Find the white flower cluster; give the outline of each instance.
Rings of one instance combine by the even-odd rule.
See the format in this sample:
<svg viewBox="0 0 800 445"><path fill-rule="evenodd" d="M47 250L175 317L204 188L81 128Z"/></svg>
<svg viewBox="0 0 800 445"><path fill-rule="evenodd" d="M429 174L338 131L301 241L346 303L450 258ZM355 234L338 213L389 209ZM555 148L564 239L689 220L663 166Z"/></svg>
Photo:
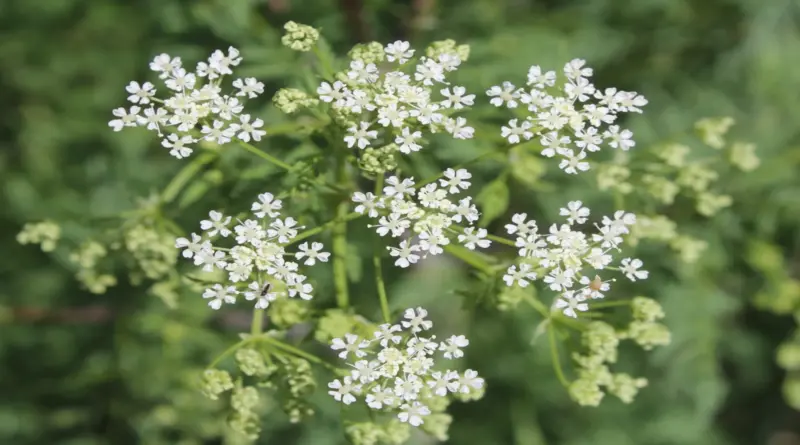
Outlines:
<svg viewBox="0 0 800 445"><path fill-rule="evenodd" d="M328 386L334 399L348 405L358 401L357 396L363 396L368 407L375 410L397 412L398 420L417 426L424 424L424 417L432 413L425 401L434 396L444 397L451 393L468 393L483 388L484 380L473 370L467 370L462 374L452 370L434 370L436 363L434 354L438 351L443 359L448 360L464 357L462 349L470 343L463 335L453 336L442 342L435 342L436 336L424 337L419 334L432 328L433 323L425 318L428 312L422 308L406 309L401 324L382 324L374 333L374 339L362 339L353 334L346 334L344 338L332 339L332 349L338 351L341 358L351 357L352 375L331 381ZM377 343L381 349L376 352L370 349Z"/></svg>
<svg viewBox="0 0 800 445"><path fill-rule="evenodd" d="M203 297L209 300L209 306L217 310L224 304L234 304L238 295L243 294L246 300L255 300L255 308L266 309L278 296L286 294L290 297L299 297L306 300L312 299L313 286L306 282L306 276L299 273L299 264L283 257L292 257L308 266L312 266L318 261L327 262L330 254L322 251L323 245L317 242L300 244L298 253L288 253L285 249L297 235L298 229L302 229L292 217L280 218L281 200L274 199L273 194L265 193L258 196L258 201L252 204L253 219L240 220L230 229L232 218L216 211L210 211L208 220L201 221L200 225L204 236L192 233L189 238L177 238L176 247L183 250L183 257L191 259L207 273L217 269L227 272L228 278L227 283L214 285L206 290ZM234 240L235 245L229 248L212 245L211 239L217 237Z"/></svg>
<svg viewBox="0 0 800 445"><path fill-rule="evenodd" d="M487 92L492 104L499 107L517 108L520 103L525 104L532 114L523 120L512 119L501 130L501 135L513 144L537 137L544 148L542 154L547 157L559 155L562 159L558 167L570 174L588 170L590 166L586 160L587 152L598 152L604 143L613 148L627 150L635 145L632 132L614 124L620 112L641 112L641 107L647 104L647 100L637 93L608 88L603 91L596 89L589 79L593 74L593 70L585 65L585 60L575 59L565 65L563 71L566 80L558 83L555 71L544 72L537 64L529 68L527 86L531 89L518 88L509 82L503 82L502 86L493 86Z"/></svg>
<svg viewBox="0 0 800 445"><path fill-rule="evenodd" d="M449 85L445 78L446 73L456 70L462 61L456 53L442 53L438 58L420 57L412 74L408 74L402 71L413 57L415 50L410 48L409 42L398 41L385 46L386 61L393 63L394 70L382 72L374 63L366 63L361 60L352 60L345 81L322 82L317 91L320 99L340 111L357 119L358 123L349 128L344 140L348 147L368 148L375 143L385 145L395 142L400 152L407 154L420 150L424 128L436 133L442 127L456 139L470 139L474 132L463 117L451 118L447 110L457 110L473 105L475 95L466 93L465 87ZM441 95L441 99L433 99L434 89ZM441 84L442 88L434 87Z"/></svg>
<svg viewBox="0 0 800 445"><path fill-rule="evenodd" d="M226 53L220 50L214 51L206 62L199 62L194 72L188 72L182 65L182 59L165 54L157 55L150 64L150 70L158 72L171 96L163 99L155 98L156 88L151 82L140 83L133 81L125 88L130 95L128 99L133 105L127 110L123 107L113 110L114 119L108 125L115 131L120 131L125 127L142 126L157 132L162 139L162 146L169 149L171 155L179 159L189 156L193 150L190 145L202 140L223 144L237 138L245 142L252 140L258 141L267 133L262 129L264 122L243 112L245 99L253 99L264 92L264 84L254 78L236 79L231 83L235 90L229 93L222 93L222 81L225 76L233 74L231 67L239 65L242 60L237 49L230 47Z"/></svg>
<svg viewBox="0 0 800 445"><path fill-rule="evenodd" d="M561 215L567 217L567 224L551 224L548 233L539 233L536 221L527 219L527 214L514 214L511 223L505 226L508 233L516 236L516 245L519 249L519 264L510 266L503 278L507 285L525 287L541 276L542 281L552 290L560 293L554 307L564 310L564 314L571 317L577 317L576 311L588 311L587 299L603 299L613 280L603 280L596 272L605 269L619 270L631 281L646 279L649 272L640 269L644 264L638 259L624 258L619 268L609 267L613 260L612 251L618 250L624 235L629 233L629 227L636 223L635 215L621 210L614 213L613 217L603 216L602 226L595 224L598 232L591 235L574 230L574 226L585 223L591 211L579 201L573 201L561 210Z"/></svg>
<svg viewBox="0 0 800 445"><path fill-rule="evenodd" d="M430 254L434 256L443 252L443 246L450 244L450 236L457 236L457 241L473 251L476 247L487 248L491 244L486 229L476 229L473 225L478 219L480 215L470 196L453 202L449 196L470 188L471 173L464 169L447 169L438 183L432 182L416 190L413 178L400 179L396 176L388 177L382 196L376 196L372 193L355 192L352 198L357 205L355 211L378 220L378 226L374 226L379 236L403 237L410 228L417 238L416 242L410 237L401 241L398 247L388 247L391 256L397 258L394 264L400 267L405 268ZM458 223L464 223L468 227L453 226Z"/></svg>

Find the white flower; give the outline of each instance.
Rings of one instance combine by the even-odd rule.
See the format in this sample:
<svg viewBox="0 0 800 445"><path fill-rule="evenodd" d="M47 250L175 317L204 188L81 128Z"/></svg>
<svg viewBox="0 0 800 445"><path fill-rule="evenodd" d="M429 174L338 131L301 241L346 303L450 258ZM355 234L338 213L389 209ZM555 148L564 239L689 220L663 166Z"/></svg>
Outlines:
<svg viewBox="0 0 800 445"><path fill-rule="evenodd" d="M493 86L485 93L492 98L489 102L496 107L501 107L505 103L508 108L516 108L518 105L518 100L520 97L520 91L511 83L506 81L502 83L502 87L498 86Z"/></svg>
<svg viewBox="0 0 800 445"><path fill-rule="evenodd" d="M385 48L386 59L390 62L396 62L402 65L414 56L414 50L410 48L409 42L405 41L399 41L400 40L388 44Z"/></svg>
<svg viewBox="0 0 800 445"><path fill-rule="evenodd" d="M173 58L166 54L162 53L154 58L149 66L152 71L159 72L162 79L167 77L172 71L181 67L181 59L177 57Z"/></svg>
<svg viewBox="0 0 800 445"><path fill-rule="evenodd" d="M590 213L590 209L582 206L582 202L578 200L579 201L572 201L567 203L567 208L560 208L560 216L568 216L567 220L569 224L583 224L586 220Z"/></svg>
<svg viewBox="0 0 800 445"><path fill-rule="evenodd" d="M196 81L195 75L186 71L184 68L177 68L172 71L165 81L165 85L170 89L176 91L181 92L194 89Z"/></svg>
<svg viewBox="0 0 800 445"><path fill-rule="evenodd" d="M452 392L458 392L468 394L473 389L479 389L483 387L484 383L484 379L479 377L478 376L477 372L471 369L467 369L462 376L458 377L458 379L451 382L449 387Z"/></svg>
<svg viewBox="0 0 800 445"><path fill-rule="evenodd" d="M355 192L352 197L353 202L358 203L354 210L358 213L363 214L366 212L368 216L373 218L378 216L378 208L384 208L382 201L376 200L375 194L369 192L365 193L359 192Z"/></svg>
<svg viewBox="0 0 800 445"><path fill-rule="evenodd" d="M230 304L234 304L236 301L236 296L238 293L234 286L224 287L219 284L215 284L210 288L205 290L202 298L209 299L208 305L213 309L217 310L220 309L223 303Z"/></svg>
<svg viewBox="0 0 800 445"><path fill-rule="evenodd" d="M519 265L519 271L515 265L510 266L507 270L507 273L502 277L507 286L512 286L516 283L521 287L527 287L530 283L530 281L536 280L536 273L531 270L531 265L523 263Z"/></svg>
<svg viewBox="0 0 800 445"><path fill-rule="evenodd" d="M170 149L169 154L179 159L181 159L190 155L194 151L186 145L197 141L188 135L180 137L176 134L171 134L162 140L162 146Z"/></svg>
<svg viewBox="0 0 800 445"><path fill-rule="evenodd" d="M439 345L439 349L444 352L443 356L448 359L454 359L463 357L464 354L461 348L466 348L469 344L469 342L464 335L460 335L456 336L454 335L447 339L447 343L442 343Z"/></svg>
<svg viewBox="0 0 800 445"><path fill-rule="evenodd" d="M346 359L349 353L353 353L357 358L365 357L367 353L362 350L370 345L368 341L359 339L357 335L346 333L343 341L341 338L334 338L331 342L331 348L334 350L343 350L339 354L339 358Z"/></svg>
<svg viewBox="0 0 800 445"><path fill-rule="evenodd" d="M476 233L474 228L465 228L463 234L458 235L458 241L462 243L466 247L471 250L473 250L477 247L483 248L487 248L491 245L491 241L486 238L488 234L487 230L482 228L478 229Z"/></svg>
<svg viewBox="0 0 800 445"><path fill-rule="evenodd" d="M517 125L518 119L510 119L508 127L504 126L501 129L501 136L508 139L509 143L519 143L522 136L525 140L529 140L533 137L533 133L529 130L532 126L531 122L527 121L523 121L519 128Z"/></svg>
<svg viewBox="0 0 800 445"><path fill-rule="evenodd" d="M398 108L398 104L392 103L384 107L378 108L378 123L385 127L391 126L399 128L403 126L404 122L410 115L408 111L402 108Z"/></svg>
<svg viewBox="0 0 800 445"><path fill-rule="evenodd" d="M431 413L429 408L417 401L415 401L410 404L406 403L400 406L401 411L398 415L398 418L401 422L408 423L413 426L417 427L424 423L423 416L427 416Z"/></svg>
<svg viewBox="0 0 800 445"><path fill-rule="evenodd" d="M530 67L527 76L527 84L536 88L542 89L546 87L551 87L555 85L556 77L556 73L553 71L548 71L543 73L540 66L536 65Z"/></svg>
<svg viewBox="0 0 800 445"><path fill-rule="evenodd" d="M406 268L410 266L410 264L414 264L419 260L420 256L415 253L419 251L419 245L410 245L407 239L400 243L399 247L388 247L391 257L398 257L394 264L399 267Z"/></svg>
<svg viewBox="0 0 800 445"><path fill-rule="evenodd" d="M620 131L618 125L612 125L604 132L603 137L609 141L607 144L613 148L617 148L626 151L635 146L635 141L632 140L633 133L627 129Z"/></svg>
<svg viewBox="0 0 800 445"><path fill-rule="evenodd" d="M145 82L140 86L139 82L131 81L125 90L131 95L127 98L131 103L145 105L149 103L151 99L155 94L156 90L153 84L149 82Z"/></svg>
<svg viewBox="0 0 800 445"><path fill-rule="evenodd" d="M224 269L227 263L224 260L225 254L221 251L214 251L209 246L201 250L194 255L194 264L197 266L202 266L202 270L208 272L212 272L215 267L219 269Z"/></svg>
<svg viewBox="0 0 800 445"><path fill-rule="evenodd" d="M570 269L561 270L557 268L551 271L548 275L544 276L543 281L547 284L549 284L550 290L557 291L565 290L571 287L573 284L574 271Z"/></svg>
<svg viewBox="0 0 800 445"><path fill-rule="evenodd" d="M337 379L329 383L328 387L332 390L328 392L336 401L340 401L347 405L354 403L357 400L353 394L360 392L360 385L354 384L350 376L345 376L341 381Z"/></svg>
<svg viewBox="0 0 800 445"><path fill-rule="evenodd" d="M442 187L449 187L449 193L454 194L460 192L460 189L467 190L471 184L468 180L473 176L465 169L456 170L449 168L443 172L443 176L447 179L440 179L439 181Z"/></svg>
<svg viewBox="0 0 800 445"><path fill-rule="evenodd" d="M637 279L642 280L648 278L649 272L644 270L638 270L643 266L643 262L638 259L625 258L621 262L620 270L625 274L628 279L635 282Z"/></svg>
<svg viewBox="0 0 800 445"><path fill-rule="evenodd" d="M585 297L582 295L577 295L572 291L563 292L555 302L555 307L562 310L564 314L575 319L577 316L576 311L584 312L588 310L588 304L585 303Z"/></svg>
<svg viewBox="0 0 800 445"><path fill-rule="evenodd" d="M580 77L590 77L593 75L593 71L590 67L585 67L585 60L576 58L565 64L564 68L564 72L566 76L570 79L576 79Z"/></svg>
<svg viewBox="0 0 800 445"><path fill-rule="evenodd" d="M464 106L469 106L473 105L475 96L474 94L466 95L466 89L461 86L454 86L453 88L452 95L449 88L445 88L441 90L441 94L447 98L441 102L441 103L444 108L452 108L456 110L464 108Z"/></svg>
<svg viewBox="0 0 800 445"><path fill-rule="evenodd" d="M372 63L365 64L362 60L353 60L350 64L350 71L347 72L348 77L354 80L358 83L374 83L378 78L378 71L376 66Z"/></svg>
<svg viewBox="0 0 800 445"><path fill-rule="evenodd" d="M231 141L235 134L236 129L233 127L228 127L224 121L214 120L212 126L204 125L201 130L201 133L205 135L203 139L207 141L214 142L221 145Z"/></svg>
<svg viewBox="0 0 800 445"><path fill-rule="evenodd" d="M401 135L396 136L395 142L398 146L401 153L407 154L418 151L423 147L415 142L423 135L420 131L416 131L412 133L408 127L402 129Z"/></svg>
<svg viewBox="0 0 800 445"><path fill-rule="evenodd" d="M250 123L251 116L248 114L242 114L240 117L240 124L231 124L231 131L237 133L236 137L245 142L249 142L251 138L256 141L260 141L262 136L266 135L266 131L260 129L264 124L263 120L257 118Z"/></svg>
<svg viewBox="0 0 800 445"><path fill-rule="evenodd" d="M360 127L353 126L348 129L349 135L345 136L344 139L350 149L356 144L360 149L364 149L370 145L370 140L377 138L377 131L369 130L369 123L365 122L360 122Z"/></svg>
<svg viewBox="0 0 800 445"><path fill-rule="evenodd" d="M571 153L559 164L559 168L570 174L577 174L578 170L583 171L589 170L590 166L588 162L583 161L586 157L586 153L582 151L576 155L572 155Z"/></svg>
<svg viewBox="0 0 800 445"><path fill-rule="evenodd" d="M166 110L162 108L155 109L153 106L144 110L144 116L139 116L138 121L138 125L144 125L149 130L156 130L160 136L161 134L161 127L167 124L169 119L169 116Z"/></svg>
<svg viewBox="0 0 800 445"><path fill-rule="evenodd" d="M417 333L426 330L431 329L433 324L430 320L424 320L428 313L425 309L417 306L416 310L412 308L407 309L404 313L404 319L401 323L404 328L410 328L412 333Z"/></svg>
<svg viewBox="0 0 800 445"><path fill-rule="evenodd" d="M413 178L406 178L401 181L397 176L391 176L386 181L387 186L384 187L383 192L386 195L394 198L395 199L402 200L405 195L414 195L414 182Z"/></svg>
<svg viewBox="0 0 800 445"><path fill-rule="evenodd" d="M226 237L232 233L227 227L231 220L230 216L226 217L221 213L213 210L209 212L209 220L204 220L200 222L201 229L207 232L208 237L212 237L219 233L221 236Z"/></svg>
<svg viewBox="0 0 800 445"><path fill-rule="evenodd" d="M192 258L196 254L203 250L208 248L207 245L199 235L193 233L189 236L191 236L191 241L184 237L180 237L176 239L175 247L181 249L185 249L182 253L183 257L188 258Z"/></svg>
<svg viewBox="0 0 800 445"><path fill-rule="evenodd" d="M468 139L472 138L474 133L474 129L466 125L467 121L462 117L458 117L455 119L450 118L445 121L445 127L448 132L452 134L455 139Z"/></svg>
<svg viewBox="0 0 800 445"><path fill-rule="evenodd" d="M299 260L303 258L307 258L304 264L309 266L315 264L317 260L324 262L328 261L330 253L322 252L323 246L320 242L312 242L310 249L307 242L305 242L299 246L299 252L294 255Z"/></svg>
<svg viewBox="0 0 800 445"><path fill-rule="evenodd" d="M295 228L297 226L297 222L292 217L288 217L282 220L278 219L274 220L270 225L267 231L267 235L272 238L277 237L279 243L287 243L298 234Z"/></svg>
<svg viewBox="0 0 800 445"><path fill-rule="evenodd" d="M383 388L379 386L374 386L372 392L367 394L365 401L370 408L378 410L382 409L384 406L391 407L395 405L395 397L393 392L388 388Z"/></svg>
<svg viewBox="0 0 800 445"><path fill-rule="evenodd" d="M282 201L275 199L271 193L258 194L258 202L254 202L251 207L251 209L256 217L263 218L267 215L272 218L279 216L279 211L282 207Z"/></svg>
<svg viewBox="0 0 800 445"><path fill-rule="evenodd" d="M331 103L332 102L338 106L344 105L346 88L345 84L340 81L337 81L332 85L326 82L322 82L320 86L317 90L318 95L323 102Z"/></svg>
<svg viewBox="0 0 800 445"><path fill-rule="evenodd" d="M123 127L135 127L139 121L140 117L138 114L141 109L137 106L131 106L128 112L122 107L114 109L111 113L119 119L110 120L108 124L114 131L121 131Z"/></svg>
<svg viewBox="0 0 800 445"><path fill-rule="evenodd" d="M246 96L249 98L255 98L264 92L264 84L256 79L252 77L248 78L242 79L237 79L233 81L232 86L240 90L236 94L236 96Z"/></svg>

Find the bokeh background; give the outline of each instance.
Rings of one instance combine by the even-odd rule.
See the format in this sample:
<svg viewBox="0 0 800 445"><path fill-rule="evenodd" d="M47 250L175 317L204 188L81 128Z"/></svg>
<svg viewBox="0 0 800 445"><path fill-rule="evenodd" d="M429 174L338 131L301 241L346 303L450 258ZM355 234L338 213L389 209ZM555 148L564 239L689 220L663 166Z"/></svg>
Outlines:
<svg viewBox="0 0 800 445"><path fill-rule="evenodd" d="M103 296L87 293L73 278L74 270L64 255L49 255L14 241L24 222L51 219L65 223L65 238L80 239L98 228L92 218L133 208L137 201L164 187L181 166L143 132L112 133L107 126L111 109L123 104L127 82L148 79L147 62L163 51L195 62L219 47L238 46L246 58L241 74L267 82L269 93L291 83L297 55L280 45L281 27L288 19L317 26L340 55L358 41L407 39L418 46L447 37L472 46L471 58L458 73L458 81L476 93L505 79L521 83L531 63L556 69L573 57L586 58L596 71L597 84L642 92L650 101L645 114L627 122L635 132L639 149L691 131L696 119L711 116L735 117L734 137L756 143L762 166L750 174L730 173L720 180L724 191L735 199L732 206L709 220L677 206L683 228L710 245L697 263L687 267L661 246L641 247L652 278L635 289L664 303L674 342L647 355L631 351L619 366L649 378L650 384L631 406L609 398L600 408L580 408L568 399L554 377L545 343L530 343L536 322L529 311L490 312L462 302L454 292L470 272L455 260L432 261L408 273L388 277L393 307L424 303L443 327L470 333L468 364L488 379L489 391L482 401L452 407L451 444L800 445L800 370L783 369L776 361L778 347L800 343L795 333L800 311L800 124L800 4L792 0L231 0L5 0L0 3L0 225L0 445L234 444L218 405L204 399L190 383L214 355L225 349L248 324L247 313L210 314L198 296L180 296L176 310L123 278ZM321 394L316 416L305 425L290 425L276 406L266 410L260 444L345 444L338 422L338 407ZM554 207L578 196L600 208L612 208L589 184L554 179L548 187L514 187L509 208L553 216ZM253 198L236 184L237 171L229 169L221 177L208 175L208 185L173 218L191 228L210 207L242 205ZM423 172L469 157L481 147L443 143L437 155L423 158ZM370 280L353 283L354 299L369 317L378 314ZM321 306L333 306L325 274L319 277ZM265 100L258 114L268 121L284 119ZM243 155L237 165L253 179L262 174L248 169L258 161ZM354 257L350 277L357 279L372 272ZM291 155L291 141L268 140L276 152ZM491 167L475 173L491 179ZM429 439L414 436L411 443L429 443Z"/></svg>

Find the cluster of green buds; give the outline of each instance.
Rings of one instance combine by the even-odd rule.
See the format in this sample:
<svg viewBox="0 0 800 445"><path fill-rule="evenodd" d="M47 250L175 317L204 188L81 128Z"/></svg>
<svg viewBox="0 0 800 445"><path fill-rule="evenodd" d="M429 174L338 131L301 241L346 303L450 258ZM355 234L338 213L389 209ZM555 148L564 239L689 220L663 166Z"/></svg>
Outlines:
<svg viewBox="0 0 800 445"><path fill-rule="evenodd" d="M75 251L70 254L70 260L78 269L76 276L77 280L91 292L97 294L102 294L106 292L108 288L117 284L116 276L99 271L99 261L108 255L108 251L104 245L98 242L90 240L85 242Z"/></svg>
<svg viewBox="0 0 800 445"><path fill-rule="evenodd" d="M319 101L318 99L311 97L308 94L301 90L293 88L282 88L273 96L273 105L285 114L292 114L299 110L309 108L318 105Z"/></svg>
<svg viewBox="0 0 800 445"><path fill-rule="evenodd" d="M608 323L601 321L595 321L589 324L583 332L581 339L586 352L582 354L574 353L573 358L578 368L578 378L570 383L568 390L572 399L581 406L599 406L606 393L616 396L624 403L631 403L640 389L647 385L647 379L633 377L626 373L612 373L608 366L617 362L619 342L624 339L629 339L634 341L647 351L658 345L667 345L670 340L670 334L667 328L656 321L664 317L663 308L654 300L642 297L636 297L631 302L633 320L625 330L617 331Z"/></svg>
<svg viewBox="0 0 800 445"><path fill-rule="evenodd" d="M17 235L16 240L21 244L36 244L40 245L41 250L45 252L52 252L56 247L61 235L61 228L55 223L51 221L43 221L36 223L28 223L24 225L22 230Z"/></svg>
<svg viewBox="0 0 800 445"><path fill-rule="evenodd" d="M645 239L666 244L679 255L681 261L688 264L692 264L696 262L709 245L706 241L683 234L677 232L678 227L677 223L662 215L647 216L639 214L636 225L631 228L630 241L632 245L636 245L640 241Z"/></svg>
<svg viewBox="0 0 800 445"><path fill-rule="evenodd" d="M296 51L306 52L311 50L319 39L320 36L318 30L310 26L299 24L290 20L284 25L285 33L282 39L282 44Z"/></svg>
<svg viewBox="0 0 800 445"><path fill-rule="evenodd" d="M157 230L152 224L139 224L128 229L123 236L124 247L131 255L140 271L131 273L131 279L133 283L140 283L145 277L152 280L157 280L164 277L175 268L178 256L175 250L175 235L165 231Z"/></svg>

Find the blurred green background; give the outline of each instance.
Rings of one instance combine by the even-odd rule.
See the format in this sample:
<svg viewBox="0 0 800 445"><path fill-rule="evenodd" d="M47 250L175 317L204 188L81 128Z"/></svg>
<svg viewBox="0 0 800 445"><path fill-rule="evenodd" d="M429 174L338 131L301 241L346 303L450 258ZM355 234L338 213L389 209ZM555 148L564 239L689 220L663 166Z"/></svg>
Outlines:
<svg viewBox="0 0 800 445"><path fill-rule="evenodd" d="M649 378L650 384L631 406L609 398L600 408L580 408L568 399L554 377L545 343L529 344L536 324L527 313L468 310L452 314L462 304L454 293L468 272L456 261L441 260L388 280L393 307L424 303L442 328L469 333L468 365L488 379L487 397L475 403L453 406L450 444L800 445L800 358L776 360L778 348L800 347L795 332L800 311L800 119L800 3L793 0L243 0L5 0L0 2L0 237L3 255L0 259L0 445L53 444L234 444L218 405L205 400L191 383L209 360L232 343L249 322L235 311L212 318L199 296L182 296L176 310L124 279L102 296L81 290L65 255L48 255L13 239L25 222L52 219L64 223L65 238L81 239L99 227L88 219L133 208L138 200L164 187L181 166L146 132L112 133L107 126L111 109L123 104L128 81L151 79L146 66L155 54L167 52L194 63L215 48L235 45L246 59L239 75L255 76L267 83L268 95L291 82L296 55L280 45L281 27L288 19L318 27L340 55L358 41L407 39L417 46L448 37L472 46L471 58L458 73L458 81L477 93L504 80L522 81L531 63L556 69L573 57L586 58L596 71L597 84L641 92L650 100L644 115L626 123L635 131L638 149L690 131L696 119L709 116L735 117L734 138L755 142L763 164L753 174L728 174L720 182L735 202L710 221L678 207L673 213L685 229L710 245L696 265L685 266L658 246L641 246L652 279L632 289L663 302L674 342L646 356L631 351L619 366ZM268 407L259 444L343 444L336 405L321 394L316 416L306 424L290 425L277 407ZM607 210L612 206L585 182L571 183L559 178L547 189L512 192L510 208L519 211L542 208L552 220L556 206L578 196ZM205 191L202 199L174 219L191 228L209 208L246 205L253 195L228 179ZM434 163L449 165L475 146L447 144L420 169L432 172ZM368 316L377 314L371 283L357 282L353 290ZM267 122L284 119L264 101L259 113ZM321 305L332 302L330 285L320 285ZM291 141L267 142L288 157ZM365 265L353 264L354 278L372 273ZM241 157L243 171L257 160ZM415 436L410 443L430 443L428 438Z"/></svg>

